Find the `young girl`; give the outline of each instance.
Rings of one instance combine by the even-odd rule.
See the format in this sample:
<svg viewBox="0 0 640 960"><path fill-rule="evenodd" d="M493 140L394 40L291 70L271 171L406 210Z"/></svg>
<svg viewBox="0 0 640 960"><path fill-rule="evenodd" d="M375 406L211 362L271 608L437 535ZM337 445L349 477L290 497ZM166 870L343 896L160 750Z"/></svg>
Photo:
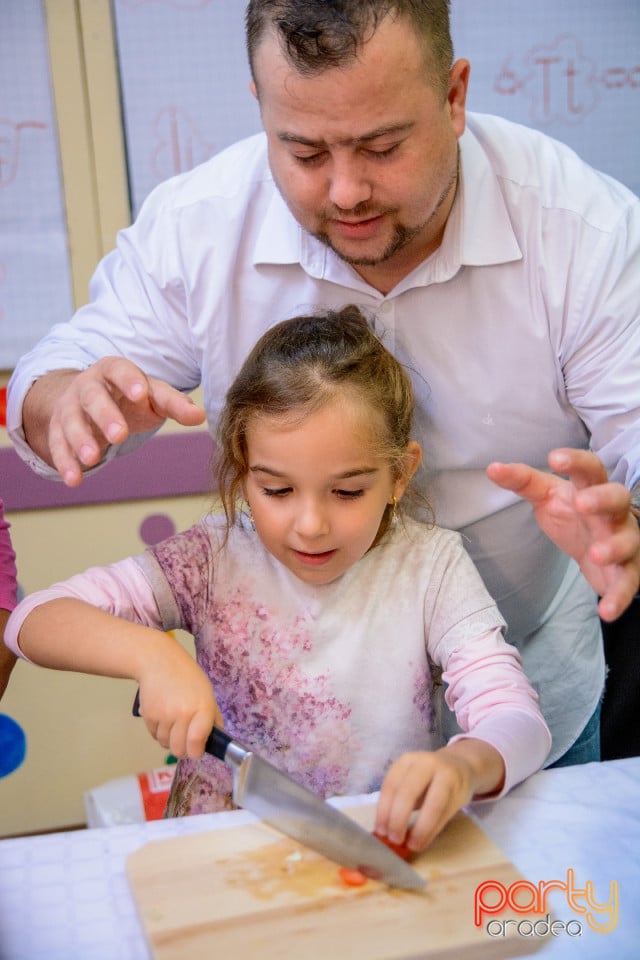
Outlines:
<svg viewBox="0 0 640 960"><path fill-rule="evenodd" d="M21 655L46 666L136 679L145 723L159 742L180 758L167 811L170 816L213 811L230 805L231 777L223 763L201 753L212 724L223 721L226 731L321 796L381 791L376 814L376 831L415 850L424 848L455 812L474 798L497 797L543 765L551 739L515 649L502 638L504 623L456 534L403 516L399 505L421 458L420 448L411 438L413 396L410 379L354 306L341 311L284 321L261 337L229 390L219 424L219 491L226 515L210 517L139 556L80 575L24 600L10 620L9 641ZM440 672L463 734L441 745L432 692ZM198 665L167 632L181 627L195 636Z"/></svg>

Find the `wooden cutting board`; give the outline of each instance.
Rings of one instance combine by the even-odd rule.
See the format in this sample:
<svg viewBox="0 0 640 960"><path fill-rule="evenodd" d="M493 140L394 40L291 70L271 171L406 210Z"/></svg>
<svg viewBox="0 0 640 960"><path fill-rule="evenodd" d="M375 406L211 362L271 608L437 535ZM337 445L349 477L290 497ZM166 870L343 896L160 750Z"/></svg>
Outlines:
<svg viewBox="0 0 640 960"><path fill-rule="evenodd" d="M472 820L460 813L430 847L412 863L428 882L424 892L399 891L370 880L362 887L345 887L340 880L337 865L260 823L151 842L127 857L127 872L154 960L211 960L215 958L254 960L415 960L419 958L456 960L513 957L532 952L544 944L545 939L520 935L511 923L504 937L489 936L484 926L474 926L474 894L479 883L495 879L506 886L524 878ZM373 825L374 806L366 805L344 811L370 830ZM522 921L526 915L504 912L498 918Z"/></svg>

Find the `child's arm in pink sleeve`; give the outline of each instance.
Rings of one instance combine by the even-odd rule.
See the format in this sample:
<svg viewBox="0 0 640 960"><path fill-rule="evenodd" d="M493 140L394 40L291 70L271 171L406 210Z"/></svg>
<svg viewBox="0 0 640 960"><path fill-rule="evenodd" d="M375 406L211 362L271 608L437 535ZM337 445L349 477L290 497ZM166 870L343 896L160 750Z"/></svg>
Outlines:
<svg viewBox="0 0 640 960"><path fill-rule="evenodd" d="M194 659L168 631L179 626L177 607L168 617L161 614L152 588L139 563L131 558L104 568L93 568L51 588L27 596L12 613L7 628L7 642L15 653L44 667L110 677L133 679L139 684L142 714L148 729L158 742L177 756L201 757L212 724L222 721L210 680Z"/></svg>
<svg viewBox="0 0 640 960"><path fill-rule="evenodd" d="M132 557L104 568L95 567L45 589L29 594L19 603L9 619L5 636L5 643L16 655L24 659L29 659L20 648L18 638L23 623L29 614L38 607L54 599L69 598L78 599L101 610L127 620L163 630L153 592L138 563Z"/></svg>
<svg viewBox="0 0 640 960"><path fill-rule="evenodd" d="M551 744L551 736L538 704L538 699L522 668L520 656L515 647L506 643L499 631L489 631L469 647L454 651L450 657L442 679L448 684L446 701L455 711L459 726L465 732L452 738L450 743L469 738L478 738L492 745L502 755L506 772L502 789L492 799L505 794L514 786L538 770L548 755Z"/></svg>

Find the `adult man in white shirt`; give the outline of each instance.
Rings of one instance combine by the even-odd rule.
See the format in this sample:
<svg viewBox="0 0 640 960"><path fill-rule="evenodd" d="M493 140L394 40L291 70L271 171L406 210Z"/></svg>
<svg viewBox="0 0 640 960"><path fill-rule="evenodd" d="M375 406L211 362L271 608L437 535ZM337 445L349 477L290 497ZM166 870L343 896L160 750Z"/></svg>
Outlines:
<svg viewBox="0 0 640 960"><path fill-rule="evenodd" d="M227 384L263 329L303 308L356 303L380 316L387 344L413 370L419 410L416 428L429 472L427 489L439 524L460 530L519 647L554 738L549 762L557 761L580 738L603 693L604 666L596 602L605 621L618 617L639 588L640 536L629 507L629 491L640 479L640 327L637 314L640 235L639 201L620 185L590 169L567 149L535 132L489 117L465 117L469 63L452 59L447 2L341 3L252 0L248 9L248 51L265 133L236 145L194 171L159 187L94 275L90 303L68 324L58 326L18 365L9 389L9 424L16 447L35 469L77 485L85 469L137 445L168 416L188 425L201 423L204 415L183 395L202 382L206 416L213 425Z"/></svg>

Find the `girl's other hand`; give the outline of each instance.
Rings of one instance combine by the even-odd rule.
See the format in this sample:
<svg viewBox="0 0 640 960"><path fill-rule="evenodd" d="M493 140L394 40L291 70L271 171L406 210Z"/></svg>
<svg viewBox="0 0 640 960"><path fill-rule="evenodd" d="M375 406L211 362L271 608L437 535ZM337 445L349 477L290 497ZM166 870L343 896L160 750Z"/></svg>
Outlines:
<svg viewBox="0 0 640 960"><path fill-rule="evenodd" d="M505 777L504 761L496 749L483 741L470 738L460 740L434 752L418 752L404 754L392 765L383 782L377 807L374 831L397 844L405 843L409 850L417 852L426 848L457 812L475 797L499 793ZM410 821L415 810L419 812L410 828Z"/></svg>

